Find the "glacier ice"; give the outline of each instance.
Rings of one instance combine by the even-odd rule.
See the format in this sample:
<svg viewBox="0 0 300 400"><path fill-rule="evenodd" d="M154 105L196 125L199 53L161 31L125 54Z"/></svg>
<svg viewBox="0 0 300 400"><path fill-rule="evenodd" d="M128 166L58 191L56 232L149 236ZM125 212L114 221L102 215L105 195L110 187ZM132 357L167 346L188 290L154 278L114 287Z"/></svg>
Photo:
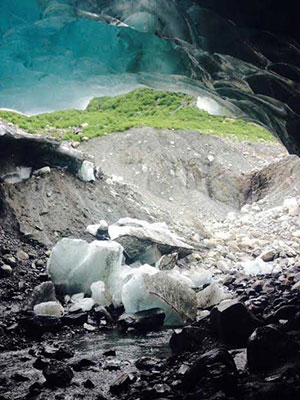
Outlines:
<svg viewBox="0 0 300 400"><path fill-rule="evenodd" d="M264 262L261 258L260 259L259 257L254 260L246 261L241 264L242 266L243 272L247 275L253 275L251 276L260 275L264 275L276 273L281 271L279 265L275 266L271 263Z"/></svg>
<svg viewBox="0 0 300 400"><path fill-rule="evenodd" d="M167 275L165 272L160 271L151 274L143 273L135 273L131 279L124 285L122 292L122 302L125 308L126 313L132 314L133 313L154 308L160 308L164 311L166 315L164 323L167 326L171 326L182 325L183 323L196 318L197 307L196 296L194 291L184 284Z"/></svg>
<svg viewBox="0 0 300 400"><path fill-rule="evenodd" d="M79 296L76 297L72 296L72 303L73 303L69 309L70 312L75 312L80 310L84 312L89 311L91 310L95 303L93 299L88 297L86 298Z"/></svg>
<svg viewBox="0 0 300 400"><path fill-rule="evenodd" d="M103 281L99 281L91 284L91 288L90 286L93 301L97 304L103 306L108 306L112 304L112 300L111 296L107 290Z"/></svg>
<svg viewBox="0 0 300 400"><path fill-rule="evenodd" d="M191 288L198 288L203 286L212 282L213 277L212 272L201 267L192 266L188 269L181 269L176 266L171 271L166 271L168 275L179 281L184 283Z"/></svg>
<svg viewBox="0 0 300 400"><path fill-rule="evenodd" d="M43 302L36 305L35 305L33 310L36 315L45 316L47 316L62 317L64 313L64 309L60 303L56 301L50 301L46 302Z"/></svg>
<svg viewBox="0 0 300 400"><path fill-rule="evenodd" d="M215 282L214 282L201 291L197 293L197 303L199 308L202 309L210 308L211 307L217 305L226 299L229 299L230 297L229 293L225 293L227 292L220 286Z"/></svg>
<svg viewBox="0 0 300 400"><path fill-rule="evenodd" d="M78 172L78 175L79 179L85 182L92 182L96 180L95 173L95 164L90 161L84 160Z"/></svg>
<svg viewBox="0 0 300 400"><path fill-rule="evenodd" d="M72 239L64 238L56 244L51 253L48 263L48 272L55 286L65 293L73 294L81 292L86 294L90 294L90 288L91 284L100 280L109 285L109 278L113 271L118 270L121 266L123 255L123 249L121 245L115 242L94 241L89 243L79 239Z"/></svg>

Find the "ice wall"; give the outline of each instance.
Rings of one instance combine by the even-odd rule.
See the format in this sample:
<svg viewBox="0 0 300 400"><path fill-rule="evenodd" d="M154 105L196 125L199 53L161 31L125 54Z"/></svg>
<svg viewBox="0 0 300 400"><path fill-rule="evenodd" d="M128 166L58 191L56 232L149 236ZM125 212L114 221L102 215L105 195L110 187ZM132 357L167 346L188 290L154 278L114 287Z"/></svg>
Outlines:
<svg viewBox="0 0 300 400"><path fill-rule="evenodd" d="M214 1L169 0L0 0L0 107L15 109L29 114L70 107L83 108L93 96L121 94L141 85L156 88L196 94L201 100L201 107L217 113L236 116L259 123L267 128L280 138L291 152L299 153L300 140L297 135L300 125L300 71L298 67L300 60L300 46L296 40L274 33L247 27L241 18L236 25L229 17L225 18L219 14L219 3Z"/></svg>

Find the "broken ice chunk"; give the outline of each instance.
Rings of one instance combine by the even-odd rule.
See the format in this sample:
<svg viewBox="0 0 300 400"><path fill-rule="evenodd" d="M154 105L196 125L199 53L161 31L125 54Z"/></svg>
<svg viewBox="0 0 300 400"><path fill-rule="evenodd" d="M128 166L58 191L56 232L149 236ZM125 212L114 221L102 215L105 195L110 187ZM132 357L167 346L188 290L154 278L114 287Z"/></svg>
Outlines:
<svg viewBox="0 0 300 400"><path fill-rule="evenodd" d="M202 309L210 308L211 307L217 305L223 301L224 300L229 298L230 297L229 293L226 293L223 288L219 286L214 282L203 290L198 293L197 292L197 297L198 307Z"/></svg>
<svg viewBox="0 0 300 400"><path fill-rule="evenodd" d="M80 310L84 312L90 311L93 307L95 303L93 299L91 298L79 298L75 300L73 305L71 306L69 311L71 312L75 312Z"/></svg>
<svg viewBox="0 0 300 400"><path fill-rule="evenodd" d="M114 271L120 269L123 255L123 249L121 245L115 242L107 241L95 241L88 243L82 240L64 238L56 244L51 253L48 263L48 272L54 284L61 292L71 294L81 292L86 294L90 294L90 287L92 283L100 280L107 284L110 274Z"/></svg>
<svg viewBox="0 0 300 400"><path fill-rule="evenodd" d="M191 268L183 271L182 274L187 277L192 281L192 287L196 288L197 287L201 287L206 284L211 283L212 279L212 274L210 271L200 267L191 266Z"/></svg>
<svg viewBox="0 0 300 400"><path fill-rule="evenodd" d="M197 305L195 292L185 285L169 276L164 272L159 271L151 275L144 273L137 273L123 286L122 297L123 304L127 313L134 313L139 311L148 310L152 308L160 308L165 311L166 316L164 324L167 326L172 326L181 325L187 321L196 319Z"/></svg>
<svg viewBox="0 0 300 400"><path fill-rule="evenodd" d="M91 287L90 287L92 295L92 298L96 304L103 306L108 306L112 303L112 299L110 295L106 289L103 281L100 281L92 283Z"/></svg>
<svg viewBox="0 0 300 400"><path fill-rule="evenodd" d="M56 301L49 301L47 302L43 302L38 304L34 306L34 312L36 315L45 316L49 316L62 317L64 313L64 309L60 303Z"/></svg>
<svg viewBox="0 0 300 400"><path fill-rule="evenodd" d="M81 167L78 172L78 178L83 181L86 182L96 181L95 172L95 164L90 161L84 160L81 166Z"/></svg>
<svg viewBox="0 0 300 400"><path fill-rule="evenodd" d="M248 275L265 275L280 272L280 268L279 266L275 267L270 263L266 263L259 257L254 260L246 261L241 264L245 274Z"/></svg>

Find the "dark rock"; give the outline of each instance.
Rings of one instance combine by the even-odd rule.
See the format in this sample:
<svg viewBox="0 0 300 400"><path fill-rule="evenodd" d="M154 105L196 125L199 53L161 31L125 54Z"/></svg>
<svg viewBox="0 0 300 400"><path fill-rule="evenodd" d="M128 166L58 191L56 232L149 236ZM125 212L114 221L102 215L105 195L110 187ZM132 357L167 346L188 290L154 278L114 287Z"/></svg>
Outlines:
<svg viewBox="0 0 300 400"><path fill-rule="evenodd" d="M268 322L273 322L271 323L277 322L280 320L288 320L297 314L298 311L299 313L299 307L291 305L284 305L286 306L281 306L278 310L271 314L268 319Z"/></svg>
<svg viewBox="0 0 300 400"><path fill-rule="evenodd" d="M51 361L43 370L43 374L46 379L47 383L51 386L58 387L64 387L70 385L72 379L74 375L72 369L65 363L61 361Z"/></svg>
<svg viewBox="0 0 300 400"><path fill-rule="evenodd" d="M83 384L84 387L88 389L92 389L96 386L95 385L90 379L87 379Z"/></svg>
<svg viewBox="0 0 300 400"><path fill-rule="evenodd" d="M110 236L108 230L108 226L106 229L101 227L97 229L97 231L95 236L97 240L104 241L110 240Z"/></svg>
<svg viewBox="0 0 300 400"><path fill-rule="evenodd" d="M17 262L15 258L14 256L13 258L13 256L9 254L5 254L3 257L3 261L7 264L12 267L16 267L17 266Z"/></svg>
<svg viewBox="0 0 300 400"><path fill-rule="evenodd" d="M0 277L3 278L10 277L13 273L11 266L10 266L6 264L5 264L1 266L0 267Z"/></svg>
<svg viewBox="0 0 300 400"><path fill-rule="evenodd" d="M19 373L15 373L11 378L15 381L18 382L25 382L29 380L30 380L30 378Z"/></svg>
<svg viewBox="0 0 300 400"><path fill-rule="evenodd" d="M191 366L183 376L182 383L184 389L189 390L196 386L201 385L201 379L208 378L213 382L215 389L222 390L226 393L231 393L235 390L237 377L237 370L233 359L229 352L223 349L215 349L200 356Z"/></svg>
<svg viewBox="0 0 300 400"><path fill-rule="evenodd" d="M155 384L152 388L146 388L148 389L142 391L142 398L146 400L150 400L160 398L165 398L164 396L168 397L169 396L171 392L171 388L169 385L165 384L157 383L159 384Z"/></svg>
<svg viewBox="0 0 300 400"><path fill-rule="evenodd" d="M29 386L29 392L26 398L31 399L40 394L43 388L42 384L38 383L40 382L36 382Z"/></svg>
<svg viewBox="0 0 300 400"><path fill-rule="evenodd" d="M103 354L103 356L107 357L112 356L116 356L116 351L114 350L107 350L109 351L105 351Z"/></svg>
<svg viewBox="0 0 300 400"><path fill-rule="evenodd" d="M227 397L223 391L219 391L210 397L209 396L209 400L227 400Z"/></svg>
<svg viewBox="0 0 300 400"><path fill-rule="evenodd" d="M113 371L117 371L121 369L121 361L117 359L110 359L106 360L104 365L103 368L104 370Z"/></svg>
<svg viewBox="0 0 300 400"><path fill-rule="evenodd" d="M299 312L295 314L295 315L288 319L288 321L284 326L284 331L288 332L291 331L300 331L300 312Z"/></svg>
<svg viewBox="0 0 300 400"><path fill-rule="evenodd" d="M41 357L38 357L33 364L33 367L39 370L42 370L49 364L49 360L46 359Z"/></svg>
<svg viewBox="0 0 300 400"><path fill-rule="evenodd" d="M83 312L77 312L79 313L75 313L64 315L62 318L62 324L64 325L75 326L82 325L87 322L88 314Z"/></svg>
<svg viewBox="0 0 300 400"><path fill-rule="evenodd" d="M165 316L164 311L158 308L155 308L143 311L132 314L124 314L119 318L118 323L124 332L129 328L132 328L143 332L156 330L162 327L164 322Z"/></svg>
<svg viewBox="0 0 300 400"><path fill-rule="evenodd" d="M268 383L266 382L262 384L257 382L255 382L254 386L245 400L295 400L299 398L299 391L291 385L286 382L274 382Z"/></svg>
<svg viewBox="0 0 300 400"><path fill-rule="evenodd" d="M96 365L95 362L86 358L82 358L82 359L75 361L72 365L72 367L76 372L81 371L90 367Z"/></svg>
<svg viewBox="0 0 300 400"><path fill-rule="evenodd" d="M27 332L29 334L34 337L36 336L40 336L46 332L56 332L60 330L62 326L61 319L57 317L49 316L39 316L32 313L27 313L20 318L20 324Z"/></svg>
<svg viewBox="0 0 300 400"><path fill-rule="evenodd" d="M55 287L53 283L54 282L48 281L42 283L34 288L33 292L33 296L31 304L32 307L43 302L53 301L57 301L55 291Z"/></svg>
<svg viewBox="0 0 300 400"><path fill-rule="evenodd" d="M105 307L101 306L97 306L92 309L91 313L94 317L97 322L99 323L99 321L105 319L107 322L108 323L113 325L114 324L114 320L112 316L108 310Z"/></svg>
<svg viewBox="0 0 300 400"><path fill-rule="evenodd" d="M275 367L283 363L297 351L297 345L285 334L281 332L275 327L271 325L257 328L250 337L248 341L247 352L248 367L252 370L267 370Z"/></svg>
<svg viewBox="0 0 300 400"><path fill-rule="evenodd" d="M130 384L134 383L136 380L136 375L124 373L118 377L110 387L110 390L112 394L118 395L124 391L128 388Z"/></svg>
<svg viewBox="0 0 300 400"><path fill-rule="evenodd" d="M180 353L186 351L194 351L200 347L205 336L205 331L198 327L188 326L180 330L175 330L172 335L169 343L173 353Z"/></svg>
<svg viewBox="0 0 300 400"><path fill-rule="evenodd" d="M136 368L140 370L146 370L150 371L154 369L158 365L159 361L159 359L151 357L140 357L135 363Z"/></svg>
<svg viewBox="0 0 300 400"><path fill-rule="evenodd" d="M262 325L262 322L255 317L247 308L244 304L235 300L230 301L225 301L218 306L212 309L210 317L212 328L223 343L233 347L246 347L247 341L249 337L256 328Z"/></svg>

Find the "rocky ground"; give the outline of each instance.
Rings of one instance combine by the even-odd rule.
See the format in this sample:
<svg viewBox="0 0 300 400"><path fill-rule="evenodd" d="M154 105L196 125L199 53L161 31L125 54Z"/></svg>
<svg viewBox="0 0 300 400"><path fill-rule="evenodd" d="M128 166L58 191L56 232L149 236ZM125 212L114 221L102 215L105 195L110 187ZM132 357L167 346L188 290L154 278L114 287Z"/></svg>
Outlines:
<svg viewBox="0 0 300 400"><path fill-rule="evenodd" d="M86 149L104 149L98 160L107 175L121 175L124 179L107 177L92 184L81 182L64 170L54 169L45 176L36 176L14 185L1 184L0 218L0 238L1 358L0 399L81 399L176 399L223 400L298 399L300 395L300 249L300 223L299 181L300 163L297 158L287 155L280 145L233 144L224 139L208 138L210 150L201 152L204 144L194 137L195 162L190 159L184 167L177 149L186 146L186 132L179 136L180 145L170 143L172 132L156 133L155 140L160 140L162 150L160 157L136 139L142 132L132 131L119 144L117 133L110 144L107 137L84 145ZM124 333L118 319L123 309L93 307L91 311L68 314L62 318L39 318L32 316L31 305L34 287L48 280L46 265L53 243L64 235L84 237L85 226L103 217L111 222L126 215L154 221L166 216L168 223L171 215L176 215L181 206L179 198L188 205L188 197L193 193L193 205L198 195L203 199L214 167L217 181L226 182L227 191L218 188L219 197L206 196L205 205L216 204L207 218L202 214L198 226L193 222L184 227L184 215L171 226L185 232L197 249L192 254L177 261L174 270L181 273L199 268L207 278L196 288L199 308L197 320L184 328L144 333L130 329ZM228 205L232 186L238 194L241 187L247 188L245 197ZM167 195L161 193L160 185L153 185L159 172L164 179ZM234 181L244 182L234 187L233 180L221 180L220 171L226 171L230 177L239 175ZM199 178L192 188L189 172L197 168ZM187 182L173 180L170 166L173 162L175 176L187 176ZM113 151L118 162L103 157ZM229 155L219 151L221 144L228 149ZM191 215L200 213L199 208L192 206ZM225 192L225 200L223 204L219 195ZM132 140L132 147L126 145L125 140ZM123 146L129 147L126 156Z"/></svg>

